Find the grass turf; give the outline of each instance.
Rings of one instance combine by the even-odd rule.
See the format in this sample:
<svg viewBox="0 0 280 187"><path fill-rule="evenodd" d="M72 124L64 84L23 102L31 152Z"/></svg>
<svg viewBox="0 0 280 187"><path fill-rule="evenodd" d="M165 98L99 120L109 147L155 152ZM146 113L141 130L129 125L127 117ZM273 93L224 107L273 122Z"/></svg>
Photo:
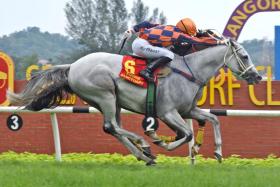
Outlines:
<svg viewBox="0 0 280 187"><path fill-rule="evenodd" d="M234 157L225 160L224 164L218 164L215 160L202 158L198 157L196 166L191 166L186 158L158 156L159 164L154 167L146 167L143 162L138 162L131 156L112 155L106 154L99 155L85 154L73 154L63 155L63 162L59 163L54 161L54 157L47 155L38 155L27 153L23 154L9 153L0 154L0 187L57 187L69 186L86 187L100 187L104 186L113 187L135 187L141 186L145 187L156 186L164 187L199 186L216 186L236 187L241 186L267 186L279 186L279 176L280 162L278 158L256 159L241 159Z"/></svg>

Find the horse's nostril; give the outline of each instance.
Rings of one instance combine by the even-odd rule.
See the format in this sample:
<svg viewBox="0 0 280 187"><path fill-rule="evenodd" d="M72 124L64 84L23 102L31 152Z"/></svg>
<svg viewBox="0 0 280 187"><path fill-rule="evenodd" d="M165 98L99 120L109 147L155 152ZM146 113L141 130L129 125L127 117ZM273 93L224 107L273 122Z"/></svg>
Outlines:
<svg viewBox="0 0 280 187"><path fill-rule="evenodd" d="M262 80L262 76L258 75L257 78L258 81L261 81Z"/></svg>

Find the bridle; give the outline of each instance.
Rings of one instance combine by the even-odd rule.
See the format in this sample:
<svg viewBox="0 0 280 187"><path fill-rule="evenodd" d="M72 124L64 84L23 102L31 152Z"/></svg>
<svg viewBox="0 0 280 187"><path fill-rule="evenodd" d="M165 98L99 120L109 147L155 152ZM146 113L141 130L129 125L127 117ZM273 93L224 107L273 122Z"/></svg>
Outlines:
<svg viewBox="0 0 280 187"><path fill-rule="evenodd" d="M250 66L246 67L246 66L243 61L242 61L237 53L238 51L242 49L242 47L240 47L236 49L233 44L231 39L227 39L221 34L214 29L210 29L211 31L216 33L220 38L218 38L214 36L213 35L208 33L209 36L214 39L218 40L223 39L225 42L226 40L229 42L226 42L227 47L228 47L226 52L224 56L224 66L228 67L230 68L231 66L229 64L230 60L234 57L235 57L239 66L241 70L238 70L234 72L232 69L233 73L233 74L240 78L245 79L249 77L244 77L245 74L255 66L252 63ZM227 60L227 55L230 49L231 49L233 53Z"/></svg>
<svg viewBox="0 0 280 187"><path fill-rule="evenodd" d="M224 66L229 67L231 69L232 69L229 63L232 58L235 57L240 68L240 70L234 71L232 70L234 75L235 75L241 78L245 79L248 77L244 77L245 74L255 66L252 63L250 66L246 67L246 66L243 61L242 61L237 53L238 51L242 49L242 47L237 48L237 49L233 46L231 42L228 42L227 47L228 47L226 52L224 56ZM233 54L228 57L228 59L227 60L227 55L230 49L232 50Z"/></svg>

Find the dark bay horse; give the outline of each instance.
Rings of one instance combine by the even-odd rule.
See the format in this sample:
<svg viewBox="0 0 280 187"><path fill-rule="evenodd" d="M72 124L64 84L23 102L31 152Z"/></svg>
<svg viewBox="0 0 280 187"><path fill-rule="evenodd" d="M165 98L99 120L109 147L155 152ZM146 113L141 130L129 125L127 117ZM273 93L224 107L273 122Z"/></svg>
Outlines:
<svg viewBox="0 0 280 187"><path fill-rule="evenodd" d="M63 92L72 92L76 94L90 105L100 110L104 117L104 123L103 127L104 131L114 136L124 145L139 159L143 160L148 164L153 164L155 158L150 152L148 143L140 136L134 133L124 129L121 125L120 112L122 108L142 114L145 114L146 96L147 90L143 88L136 86L120 78L119 73L121 70L122 55L103 53L92 53L78 60L70 65L55 66L32 77L25 88L21 93L16 94L8 92L8 98L12 104L26 106L27 109L36 111L56 105L62 98ZM215 142L215 155L222 158L222 142L219 121L215 115L204 111L197 107L197 102L202 93L202 89L207 83L217 72L221 67L226 66L239 77L245 80L250 84L258 83L261 79L248 54L242 46L236 42L231 40L228 44L208 48L186 56L176 56L169 66L173 70L167 77L159 79L157 91L156 115L160 119L180 137L170 144L160 140L155 132L149 133L149 135L156 144L168 150L172 150L190 141L193 136L191 129L188 128L184 119L188 118L195 119L202 123L208 121L213 125ZM192 74L193 81L186 78L185 74Z"/></svg>

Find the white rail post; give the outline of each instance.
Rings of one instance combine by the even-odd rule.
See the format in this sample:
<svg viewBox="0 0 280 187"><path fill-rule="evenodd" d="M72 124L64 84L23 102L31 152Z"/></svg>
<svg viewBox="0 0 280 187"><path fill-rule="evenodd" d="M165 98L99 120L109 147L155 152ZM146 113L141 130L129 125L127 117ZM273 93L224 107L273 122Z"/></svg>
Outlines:
<svg viewBox="0 0 280 187"><path fill-rule="evenodd" d="M58 161L62 161L61 154L61 150L60 137L59 133L58 122L57 118L56 113L52 113L50 114L51 116L51 120L53 132L54 140L55 148L55 152L56 160Z"/></svg>
<svg viewBox="0 0 280 187"><path fill-rule="evenodd" d="M189 153L190 162L192 165L195 164L195 157L192 157L191 152L192 154L192 148L194 144L194 137L195 139L194 133L192 119L188 119L186 120L187 124L191 130L193 134L193 136L192 140L188 143Z"/></svg>

